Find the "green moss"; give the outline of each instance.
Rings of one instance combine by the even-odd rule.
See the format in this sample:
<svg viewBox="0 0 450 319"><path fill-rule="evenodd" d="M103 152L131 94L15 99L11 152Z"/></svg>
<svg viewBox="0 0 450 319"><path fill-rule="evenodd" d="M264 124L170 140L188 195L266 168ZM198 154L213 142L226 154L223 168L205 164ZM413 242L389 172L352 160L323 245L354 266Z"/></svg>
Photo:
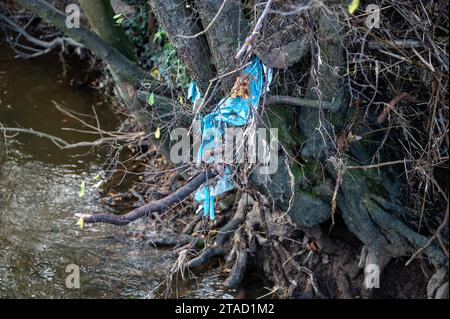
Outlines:
<svg viewBox="0 0 450 319"><path fill-rule="evenodd" d="M329 119L330 123L334 126L337 126L342 124L342 116L338 113L331 113L331 111L329 115Z"/></svg>
<svg viewBox="0 0 450 319"><path fill-rule="evenodd" d="M278 128L278 138L280 142L292 155L296 146L302 143L302 140L300 132L298 128L297 121L295 121L295 116L291 109L285 106L281 105L272 105L265 115L264 122L269 128Z"/></svg>

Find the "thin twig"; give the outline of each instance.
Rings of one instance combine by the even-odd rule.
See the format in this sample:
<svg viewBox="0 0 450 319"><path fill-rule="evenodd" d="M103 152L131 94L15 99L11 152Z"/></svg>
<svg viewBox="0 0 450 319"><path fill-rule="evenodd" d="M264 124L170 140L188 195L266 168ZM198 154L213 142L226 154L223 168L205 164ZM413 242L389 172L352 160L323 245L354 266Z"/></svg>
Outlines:
<svg viewBox="0 0 450 319"><path fill-rule="evenodd" d="M410 258L405 264L405 266L408 266L412 261L432 244L434 240L438 238L439 235L440 237L441 232L446 225L448 225L449 219L449 207L447 204L447 207L444 219L442 223L440 224L435 233L427 242L424 246L418 249ZM443 244L440 241L440 245L448 259L449 255L448 251Z"/></svg>
<svg viewBox="0 0 450 319"><path fill-rule="evenodd" d="M347 166L344 168L349 169L361 169L363 170L377 168L381 167L386 166L401 164L414 162L414 160L407 159L403 159L403 160L392 161L375 164L371 165L353 166Z"/></svg>
<svg viewBox="0 0 450 319"><path fill-rule="evenodd" d="M58 137L40 131L32 130L34 129L4 127L0 127L0 131L6 132L25 133L34 135L39 137L48 139L54 143L58 148L63 149L70 149L86 147L92 147L118 142L129 142L145 136L144 132L133 133L126 135L117 136L102 138L98 139L94 141L86 141L75 143L70 143Z"/></svg>
<svg viewBox="0 0 450 319"><path fill-rule="evenodd" d="M268 0L268 1L265 7L254 28L251 34L247 37L245 42L237 54L235 58L238 60L242 58L247 55L251 51L258 36L262 28L262 25L264 20L269 13L270 8L273 1L274 0Z"/></svg>
<svg viewBox="0 0 450 319"><path fill-rule="evenodd" d="M227 1L228 0L223 0L223 1L218 11L212 20L207 26L207 27L203 29L203 30L193 35L177 35L176 37L187 39L192 39L202 35L206 33L215 22L222 11Z"/></svg>

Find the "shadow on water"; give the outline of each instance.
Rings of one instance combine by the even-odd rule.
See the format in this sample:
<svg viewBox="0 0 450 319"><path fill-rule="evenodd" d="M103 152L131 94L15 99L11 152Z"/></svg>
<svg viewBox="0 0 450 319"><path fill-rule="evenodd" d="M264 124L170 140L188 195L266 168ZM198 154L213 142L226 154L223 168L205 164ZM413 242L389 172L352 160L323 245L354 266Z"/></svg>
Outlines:
<svg viewBox="0 0 450 319"><path fill-rule="evenodd" d="M76 224L75 213L100 211L98 193L88 186L85 197L78 196L82 180L91 186L95 175L100 172L106 158L105 153L83 149L61 151L48 140L27 134L16 135L6 139L0 132L0 297L5 298L79 298L114 298L118 297L139 298L147 296L161 281L174 259L167 251L159 250L127 235L127 230L140 225L135 223L127 229L108 225L96 225L81 231ZM50 55L32 60L15 60L7 47L0 44L0 121L4 126L30 128L57 136L71 142L77 142L91 138L79 132L62 130L63 127L82 128L77 122L61 113L54 107L52 100L76 112L93 115L93 106L98 114L103 129L114 129L119 123L110 111L107 99L87 86L72 86L61 78L62 68L57 56ZM186 284L181 284L179 297L231 297L221 290L219 273L212 271ZM80 289L67 289L66 284L66 267L71 264L80 266Z"/></svg>

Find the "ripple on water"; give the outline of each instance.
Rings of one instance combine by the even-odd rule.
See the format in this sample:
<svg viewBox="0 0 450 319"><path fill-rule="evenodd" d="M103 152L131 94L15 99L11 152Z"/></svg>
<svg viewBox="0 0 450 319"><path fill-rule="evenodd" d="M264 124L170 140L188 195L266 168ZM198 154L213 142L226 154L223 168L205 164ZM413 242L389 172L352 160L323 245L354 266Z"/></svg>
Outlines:
<svg viewBox="0 0 450 319"><path fill-rule="evenodd" d="M79 186L82 180L95 175L95 168L85 177L75 174L68 168L32 161L20 166L13 162L3 163L0 181L0 189L8 191L8 196L1 196L0 209L0 295L6 297L141 297L159 283L162 274L153 270L167 269L169 261L164 257L164 251L158 251L142 243L129 240L126 235L127 229L106 225L96 225L81 231L75 225L74 212L100 210L96 205L98 201L96 193L88 190L83 198L78 197ZM77 291L68 290L65 286L66 266L70 264L80 265L81 271L81 289Z"/></svg>

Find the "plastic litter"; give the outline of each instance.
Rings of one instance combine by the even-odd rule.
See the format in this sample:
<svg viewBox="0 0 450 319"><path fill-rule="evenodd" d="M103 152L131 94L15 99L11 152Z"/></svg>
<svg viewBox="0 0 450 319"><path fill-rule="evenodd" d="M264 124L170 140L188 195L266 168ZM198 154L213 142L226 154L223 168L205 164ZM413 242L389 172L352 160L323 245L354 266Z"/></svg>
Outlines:
<svg viewBox="0 0 450 319"><path fill-rule="evenodd" d="M218 104L214 111L207 115L200 118L200 123L202 139L197 156L197 162L213 163L215 159L213 151L223 139L225 133L225 129L229 126L242 126L249 123L253 115L257 110L261 96L265 87L269 91L269 86L272 80L272 70L268 68L261 62L259 58L254 57L250 65L245 68L240 78L245 80L246 83L242 83L244 87L249 87L239 94L234 94L230 97L222 99ZM224 193L235 188L232 176L232 172L230 166L225 166L223 172L215 182L215 185L210 185L207 181L195 194L195 201L202 203L203 215L214 221L215 215L214 200L217 195ZM189 86L188 93L188 97L194 104L197 99L203 96L193 80ZM205 160L204 157L206 153L213 154ZM239 88L233 88L233 89L239 90Z"/></svg>
<svg viewBox="0 0 450 319"><path fill-rule="evenodd" d="M202 96L202 95L199 90L195 82L195 81L192 80L189 86L188 91L188 100L189 98L192 102L193 103L199 98Z"/></svg>

